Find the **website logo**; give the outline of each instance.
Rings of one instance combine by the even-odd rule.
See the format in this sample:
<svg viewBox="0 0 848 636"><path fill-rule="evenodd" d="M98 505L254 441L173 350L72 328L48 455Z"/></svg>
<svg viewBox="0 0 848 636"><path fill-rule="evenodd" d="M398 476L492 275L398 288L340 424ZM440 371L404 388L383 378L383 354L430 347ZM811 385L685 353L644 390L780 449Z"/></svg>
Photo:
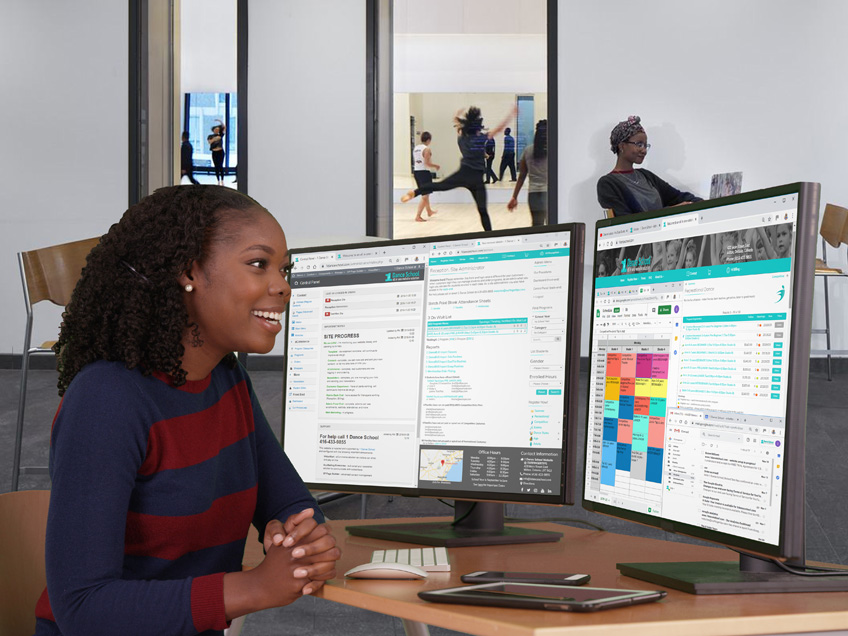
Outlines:
<svg viewBox="0 0 848 636"><path fill-rule="evenodd" d="M778 303L783 300L785 293L785 286L782 286L780 290L779 289L777 293L779 297L776 303Z"/></svg>

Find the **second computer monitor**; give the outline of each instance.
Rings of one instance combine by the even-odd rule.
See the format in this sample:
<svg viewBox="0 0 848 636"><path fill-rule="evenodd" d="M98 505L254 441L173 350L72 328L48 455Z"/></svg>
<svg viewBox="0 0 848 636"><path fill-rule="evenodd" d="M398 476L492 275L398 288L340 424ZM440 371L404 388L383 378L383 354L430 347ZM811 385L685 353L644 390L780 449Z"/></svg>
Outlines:
<svg viewBox="0 0 848 636"><path fill-rule="evenodd" d="M573 224L476 234L292 250L292 296L287 315L287 352L283 445L305 482L314 489L449 498L465 501L563 504L572 502L582 275L583 225ZM469 532L502 534L503 514L489 510ZM471 522L487 505L462 506ZM431 543L454 544L440 536Z"/></svg>
<svg viewBox="0 0 848 636"><path fill-rule="evenodd" d="M601 221L596 228L596 251L591 323L591 359L583 507L731 546L742 552L800 565L804 564L804 440L810 340L813 275L819 184L798 183L663 211ZM621 572L692 592L719 593L829 589L840 583L766 571L780 567L747 555L735 564L622 564Z"/></svg>

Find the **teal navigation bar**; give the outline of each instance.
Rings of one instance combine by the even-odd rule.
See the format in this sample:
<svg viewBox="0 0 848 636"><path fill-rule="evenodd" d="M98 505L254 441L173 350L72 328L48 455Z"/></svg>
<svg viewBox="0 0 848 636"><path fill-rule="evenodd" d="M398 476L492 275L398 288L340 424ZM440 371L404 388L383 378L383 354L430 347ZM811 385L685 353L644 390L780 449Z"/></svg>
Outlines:
<svg viewBox="0 0 848 636"><path fill-rule="evenodd" d="M783 258L761 261L711 266L656 272L648 272L596 278L595 283L596 289L645 284L656 284L695 280L703 280L729 277L790 272L791 266L791 258Z"/></svg>

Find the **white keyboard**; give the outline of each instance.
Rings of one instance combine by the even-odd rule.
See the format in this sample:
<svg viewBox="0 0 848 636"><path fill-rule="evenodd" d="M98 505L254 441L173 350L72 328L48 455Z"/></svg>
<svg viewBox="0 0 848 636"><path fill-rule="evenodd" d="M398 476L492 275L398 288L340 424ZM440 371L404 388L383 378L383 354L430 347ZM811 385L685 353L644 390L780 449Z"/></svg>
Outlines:
<svg viewBox="0 0 848 636"><path fill-rule="evenodd" d="M425 547L421 548L377 550L373 550L371 563L380 563L384 562L409 564L430 572L445 572L451 570L447 549L443 547Z"/></svg>

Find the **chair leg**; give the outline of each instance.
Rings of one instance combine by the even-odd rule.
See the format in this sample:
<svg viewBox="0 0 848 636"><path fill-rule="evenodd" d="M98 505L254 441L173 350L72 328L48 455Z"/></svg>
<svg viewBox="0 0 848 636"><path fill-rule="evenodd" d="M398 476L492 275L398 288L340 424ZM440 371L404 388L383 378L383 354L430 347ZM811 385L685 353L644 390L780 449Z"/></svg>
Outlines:
<svg viewBox="0 0 848 636"><path fill-rule="evenodd" d="M825 323L826 347L828 351L827 358L827 367L828 381L832 381L832 373L830 349L831 349L830 323L829 316L828 276L823 277L825 312Z"/></svg>
<svg viewBox="0 0 848 636"><path fill-rule="evenodd" d="M18 408L15 438L15 444L13 462L12 491L18 491L20 471L22 442L28 371L30 354L29 349L29 327L32 325L28 323L27 336L24 349L22 353L21 373Z"/></svg>

